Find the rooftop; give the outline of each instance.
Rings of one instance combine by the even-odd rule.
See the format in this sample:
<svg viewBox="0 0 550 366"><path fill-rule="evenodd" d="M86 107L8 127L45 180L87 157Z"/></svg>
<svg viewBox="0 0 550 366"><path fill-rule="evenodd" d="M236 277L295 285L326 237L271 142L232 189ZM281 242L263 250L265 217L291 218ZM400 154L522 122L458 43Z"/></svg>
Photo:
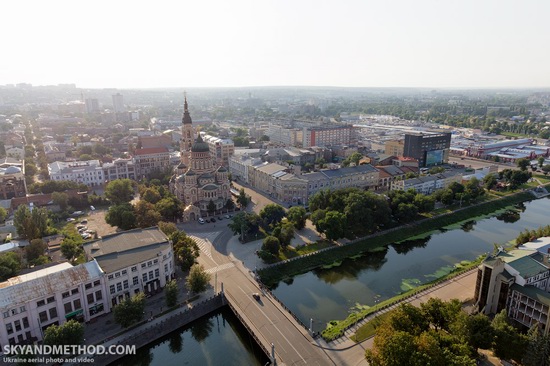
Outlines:
<svg viewBox="0 0 550 366"><path fill-rule="evenodd" d="M516 291L529 297L537 301L546 305L550 306L550 294L533 286L521 286L517 284L513 284L510 288L512 291Z"/></svg>
<svg viewBox="0 0 550 366"><path fill-rule="evenodd" d="M167 153L169 152L167 148L165 147L150 147L148 148L136 149L134 155L138 156L143 155L155 154L162 153Z"/></svg>

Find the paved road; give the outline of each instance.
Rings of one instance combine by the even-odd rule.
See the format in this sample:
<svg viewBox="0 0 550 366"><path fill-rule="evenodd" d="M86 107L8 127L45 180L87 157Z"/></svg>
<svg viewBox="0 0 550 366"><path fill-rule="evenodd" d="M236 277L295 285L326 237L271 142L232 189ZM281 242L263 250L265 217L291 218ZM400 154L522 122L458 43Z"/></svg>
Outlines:
<svg viewBox="0 0 550 366"><path fill-rule="evenodd" d="M212 279L214 288L220 290L222 284L229 300L267 349L269 349L272 342L275 346L276 358L280 364L293 365L335 365L323 350L312 343L312 339L304 328L296 322L289 313L285 311L279 303L267 295L264 295L253 278L253 274L238 261L218 252L217 248L221 243L219 238L223 238L226 233L222 231L205 235L206 233L188 234L200 240L201 255L198 262L205 266L209 272L213 274ZM252 296L253 293L262 293L260 301L256 301ZM215 245L210 241L215 236Z"/></svg>

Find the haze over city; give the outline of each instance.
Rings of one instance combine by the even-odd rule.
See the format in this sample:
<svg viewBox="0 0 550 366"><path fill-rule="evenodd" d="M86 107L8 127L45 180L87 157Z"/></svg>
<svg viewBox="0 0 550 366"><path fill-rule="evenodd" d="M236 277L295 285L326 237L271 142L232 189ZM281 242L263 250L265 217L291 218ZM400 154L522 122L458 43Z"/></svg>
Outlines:
<svg viewBox="0 0 550 366"><path fill-rule="evenodd" d="M0 61L0 84L30 83L36 85L75 83L80 87L94 88L219 87L292 85L364 87L537 88L550 87L547 17L550 12L550 2L542 0L518 1L462 1L458 2L426 1L348 1L340 3L329 1L166 1L160 2L128 1L97 1L92 4L68 1L47 2L25 0L4 3L0 31L3 35L3 56Z"/></svg>

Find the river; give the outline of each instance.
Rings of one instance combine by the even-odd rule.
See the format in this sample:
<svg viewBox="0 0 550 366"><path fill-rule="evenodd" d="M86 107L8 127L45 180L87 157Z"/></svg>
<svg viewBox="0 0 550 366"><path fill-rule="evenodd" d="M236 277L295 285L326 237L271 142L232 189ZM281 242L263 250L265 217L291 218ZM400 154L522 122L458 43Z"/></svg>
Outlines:
<svg viewBox="0 0 550 366"><path fill-rule="evenodd" d="M230 309L225 307L219 311L209 314L174 332L148 345L137 350L136 355L126 357L110 365L112 366L155 366L188 365L214 366L265 365L269 360Z"/></svg>
<svg viewBox="0 0 550 366"><path fill-rule="evenodd" d="M318 269L299 275L288 281L279 283L273 290L274 294L307 325L310 318L314 319L314 331L321 331L330 320L343 320L357 304L372 305L396 295L408 289L430 281L449 272L455 264L466 260L470 261L493 250L493 243L505 244L516 237L520 231L526 228L531 229L550 224L548 216L550 212L550 198L544 198L519 205L517 213L470 221L458 227L433 233L425 238L387 246L384 250L366 254L356 259L345 259L340 266L327 269Z"/></svg>

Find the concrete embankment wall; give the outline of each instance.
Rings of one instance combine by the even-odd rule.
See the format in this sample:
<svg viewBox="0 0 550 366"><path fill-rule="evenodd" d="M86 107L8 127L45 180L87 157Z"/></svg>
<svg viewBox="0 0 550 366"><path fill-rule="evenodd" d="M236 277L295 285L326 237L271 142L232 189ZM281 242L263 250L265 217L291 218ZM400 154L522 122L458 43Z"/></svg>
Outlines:
<svg viewBox="0 0 550 366"><path fill-rule="evenodd" d="M208 314L219 309L225 304L221 295L216 295L208 299L204 300L181 312L174 312L174 314L165 318L157 324L148 326L146 323L138 332L134 332L126 337L117 342L117 344L126 345L135 345L137 350L138 349ZM107 365L123 357L123 355L97 355L93 357L94 359L94 364L101 365Z"/></svg>

